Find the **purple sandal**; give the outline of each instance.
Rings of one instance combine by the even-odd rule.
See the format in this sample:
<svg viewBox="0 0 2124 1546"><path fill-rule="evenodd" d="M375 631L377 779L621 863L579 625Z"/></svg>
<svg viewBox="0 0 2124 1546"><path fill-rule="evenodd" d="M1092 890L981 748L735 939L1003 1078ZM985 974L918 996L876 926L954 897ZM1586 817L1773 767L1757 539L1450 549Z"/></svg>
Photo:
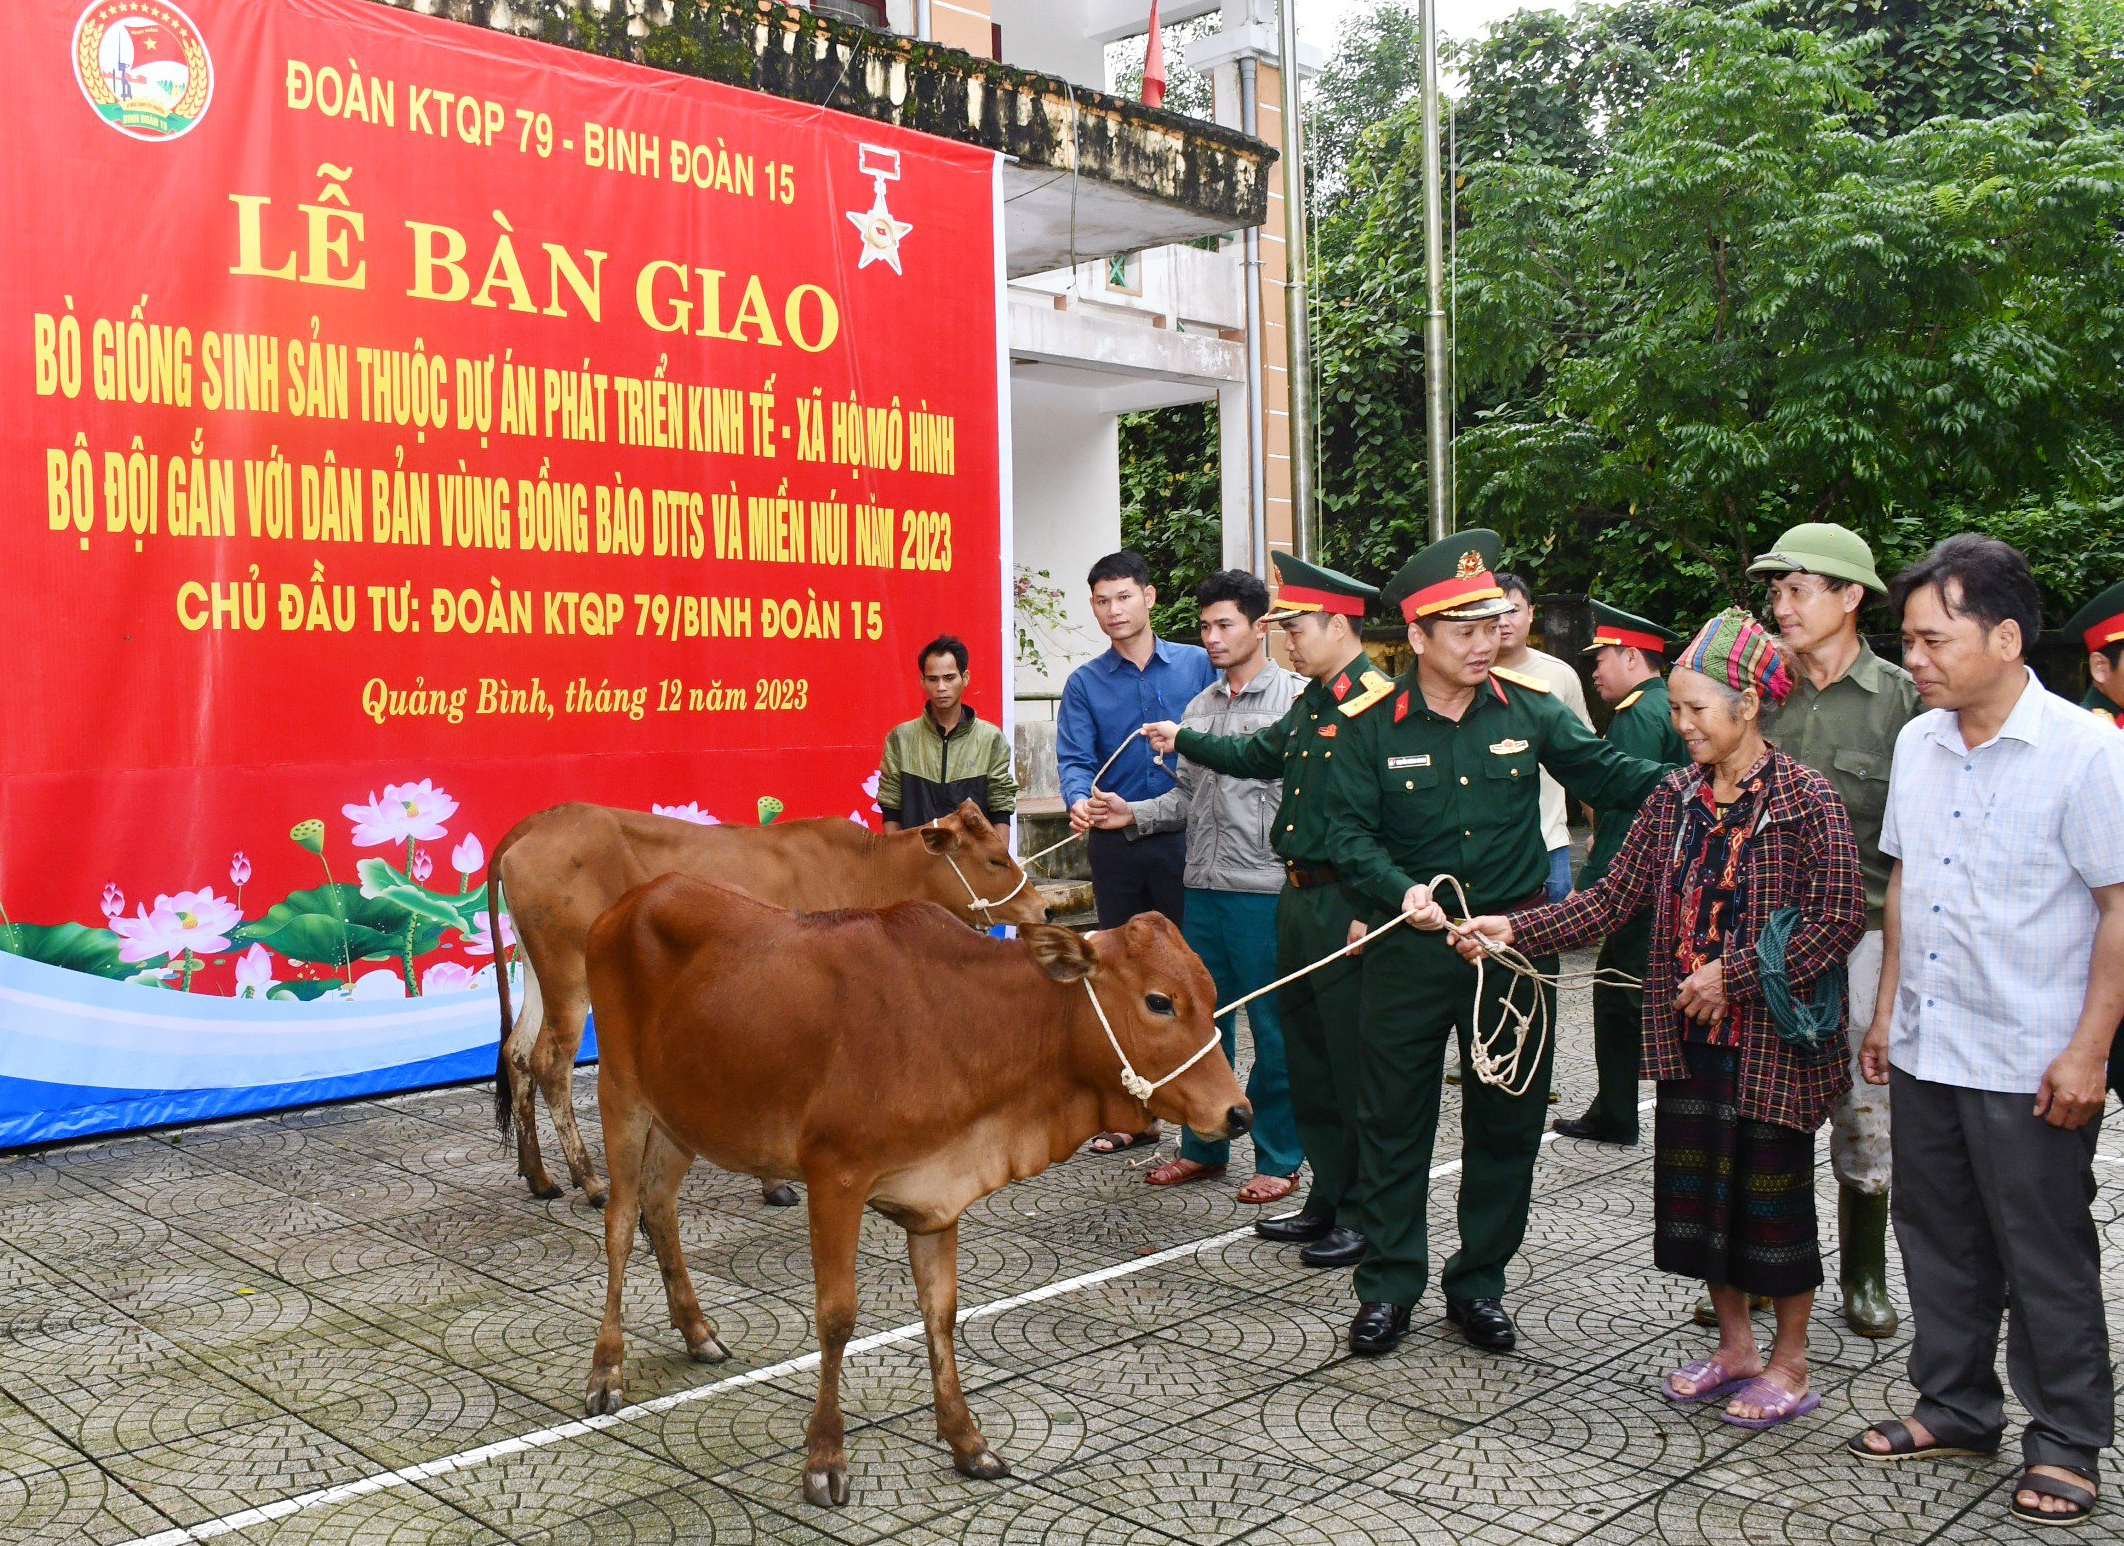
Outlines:
<svg viewBox="0 0 2124 1546"><path fill-rule="evenodd" d="M1732 1425L1753 1430L1762 1430L1780 1425L1812 1412L1821 1404L1820 1395L1810 1390L1802 1395L1783 1390L1765 1377L1759 1376L1746 1382L1733 1395L1733 1399L1746 1401L1762 1407L1765 1415L1755 1418L1742 1418L1721 1411L1721 1420Z"/></svg>
<svg viewBox="0 0 2124 1546"><path fill-rule="evenodd" d="M1749 1383L1749 1379L1730 1379L1722 1362L1715 1357L1689 1362L1662 1379L1662 1392L1668 1400L1677 1404L1696 1404L1716 1399L1734 1392ZM1681 1394L1673 1388L1677 1379L1692 1381L1700 1387L1692 1394ZM1715 1382L1708 1386L1701 1383L1708 1377Z"/></svg>

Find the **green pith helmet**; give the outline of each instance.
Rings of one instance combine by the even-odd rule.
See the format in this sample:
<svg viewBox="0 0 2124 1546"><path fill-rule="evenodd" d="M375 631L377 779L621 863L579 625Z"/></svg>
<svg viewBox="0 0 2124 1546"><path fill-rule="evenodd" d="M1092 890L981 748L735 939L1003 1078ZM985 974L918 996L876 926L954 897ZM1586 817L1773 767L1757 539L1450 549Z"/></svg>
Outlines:
<svg viewBox="0 0 2124 1546"><path fill-rule="evenodd" d="M1582 653L1590 654L1611 646L1635 647L1662 657L1671 656L1680 639L1679 635L1646 619L1589 597L1595 628L1592 641Z"/></svg>
<svg viewBox="0 0 2124 1546"><path fill-rule="evenodd" d="M1514 604L1499 586L1495 573L1503 544L1498 532L1478 528L1459 531L1422 549L1407 561L1385 589L1385 600L1398 608L1408 623L1423 618L1441 618L1453 621L1477 621L1511 612Z"/></svg>
<svg viewBox="0 0 2124 1546"><path fill-rule="evenodd" d="M1380 590L1337 571L1307 561L1285 552L1271 554L1278 582L1276 598L1263 620L1273 622L1308 613L1340 614L1350 618L1353 626L1359 625L1370 604L1378 598Z"/></svg>
<svg viewBox="0 0 2124 1546"><path fill-rule="evenodd" d="M1811 573L1859 584L1879 595L1887 595L1887 586L1879 577L1870 547L1857 533L1839 524L1815 522L1796 525L1783 532L1770 552L1753 559L1747 571L1751 576L1765 576L1795 572Z"/></svg>
<svg viewBox="0 0 2124 1546"><path fill-rule="evenodd" d="M2088 652L2092 653L2124 640L2124 581L2119 581L2101 592L2082 607L2064 624L2064 631L2077 639Z"/></svg>

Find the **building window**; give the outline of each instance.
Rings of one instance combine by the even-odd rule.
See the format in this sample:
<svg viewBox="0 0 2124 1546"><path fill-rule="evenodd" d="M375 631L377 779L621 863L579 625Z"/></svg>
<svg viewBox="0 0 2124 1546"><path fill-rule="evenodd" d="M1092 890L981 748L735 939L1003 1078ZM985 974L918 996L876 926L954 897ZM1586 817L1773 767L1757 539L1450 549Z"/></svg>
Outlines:
<svg viewBox="0 0 2124 1546"><path fill-rule="evenodd" d="M814 13L882 30L886 29L887 23L884 4L866 0L810 0L810 8Z"/></svg>
<svg viewBox="0 0 2124 1546"><path fill-rule="evenodd" d="M1108 288L1138 295L1142 293L1142 270L1140 253L1123 253L1112 255L1107 261L1106 281Z"/></svg>

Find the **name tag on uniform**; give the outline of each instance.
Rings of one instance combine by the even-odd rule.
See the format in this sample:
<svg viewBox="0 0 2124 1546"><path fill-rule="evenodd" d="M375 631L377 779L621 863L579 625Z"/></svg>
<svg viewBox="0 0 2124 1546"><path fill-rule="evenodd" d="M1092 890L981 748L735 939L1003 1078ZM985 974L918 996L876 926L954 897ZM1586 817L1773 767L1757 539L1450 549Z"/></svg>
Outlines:
<svg viewBox="0 0 2124 1546"><path fill-rule="evenodd" d="M1526 739L1510 738L1492 744L1488 749L1493 755L1512 755L1528 751L1530 743Z"/></svg>
<svg viewBox="0 0 2124 1546"><path fill-rule="evenodd" d="M1428 767L1432 765L1432 757L1428 754L1389 757L1387 765L1390 770L1400 770L1414 768Z"/></svg>

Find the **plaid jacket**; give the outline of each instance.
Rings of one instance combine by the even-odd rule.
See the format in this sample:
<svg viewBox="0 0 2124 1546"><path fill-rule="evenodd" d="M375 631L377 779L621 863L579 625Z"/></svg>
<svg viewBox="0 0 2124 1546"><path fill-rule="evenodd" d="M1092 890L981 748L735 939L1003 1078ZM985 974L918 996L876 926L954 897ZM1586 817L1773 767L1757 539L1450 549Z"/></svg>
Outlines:
<svg viewBox="0 0 2124 1546"><path fill-rule="evenodd" d="M1794 993L1804 994L1824 969L1845 961L1864 933L1866 909L1859 855L1848 814L1827 779L1774 747L1767 752L1773 781L1761 829L1750 844L1751 881L1745 911L1735 922L1723 959L1729 1014L1739 1031L1739 1117L1809 1132L1816 1130L1851 1083L1848 1057L1808 1058L1779 1037L1762 993L1753 943L1772 912L1793 905L1801 915L1788 945L1786 966ZM1582 945L1613 932L1649 902L1655 910L1643 1012L1643 1076L1658 1080L1684 1078L1685 1068L1673 946L1680 902L1670 883L1676 865L1682 806L1703 785L1708 770L1692 765L1668 774L1644 804L1605 878L1563 902L1512 914L1516 945L1530 957Z"/></svg>

